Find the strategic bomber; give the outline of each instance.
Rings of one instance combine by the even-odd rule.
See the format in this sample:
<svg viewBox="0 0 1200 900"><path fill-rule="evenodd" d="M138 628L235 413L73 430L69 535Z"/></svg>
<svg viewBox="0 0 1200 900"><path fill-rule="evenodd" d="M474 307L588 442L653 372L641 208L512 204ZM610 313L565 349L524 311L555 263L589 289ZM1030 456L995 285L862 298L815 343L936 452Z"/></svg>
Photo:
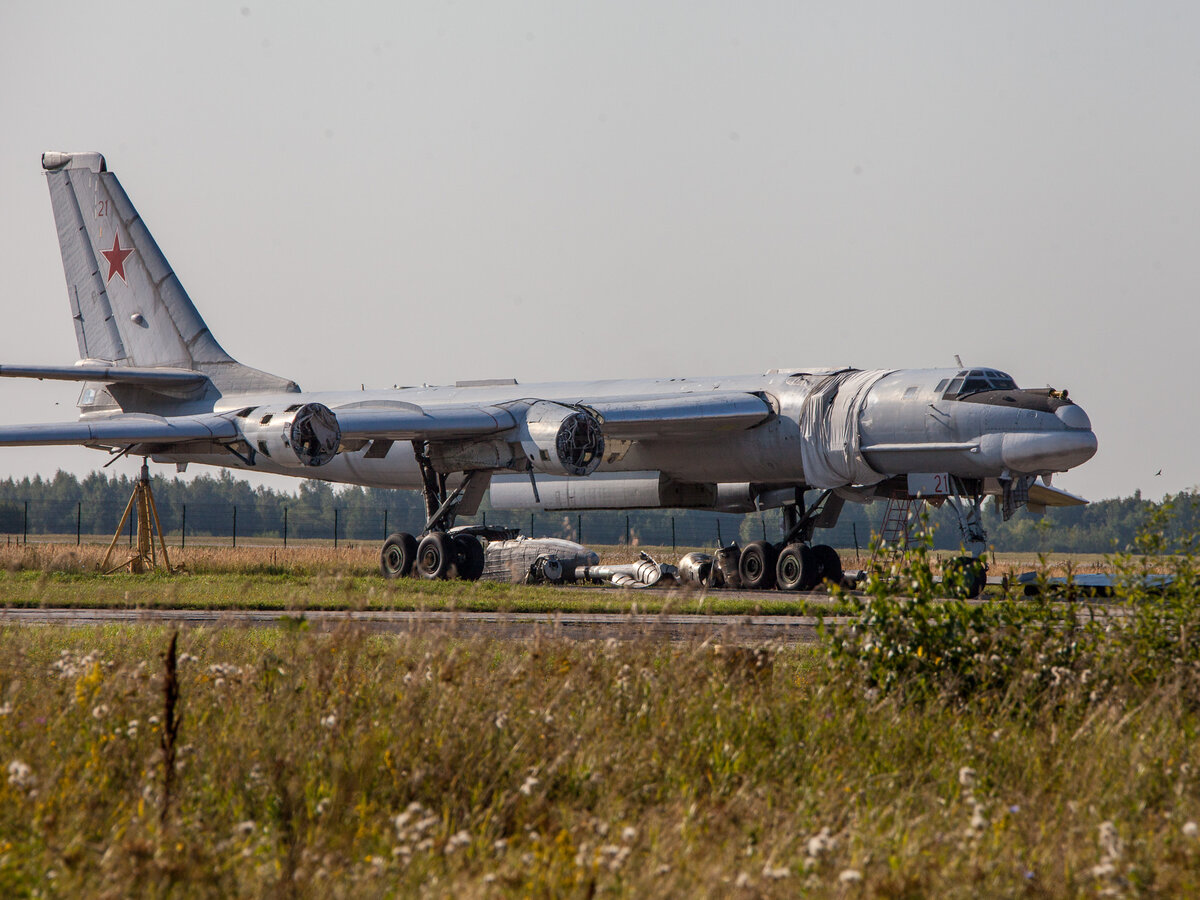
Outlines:
<svg viewBox="0 0 1200 900"><path fill-rule="evenodd" d="M1089 417L1063 390L1018 388L1011 376L992 368L875 369L788 367L751 375L520 384L512 378L371 391L302 392L295 382L242 365L226 353L212 335L102 155L94 152L46 152L42 157L57 228L80 359L72 365L0 365L0 376L81 381L76 422L0 426L0 446L78 445L185 466L192 463L423 492L428 519L421 535L391 534L380 551L384 575L479 578L487 561L478 534L454 528L457 515L474 515L487 491L494 509L566 510L671 507L740 512L780 507L786 524L782 539L730 550L723 563L745 586L807 589L842 572L834 549L814 541L815 529L833 527L845 503L917 496L953 509L967 554L959 564L976 594L983 584L985 536L980 512L985 498L994 497L1007 517L1024 505L1033 511L1086 502L1051 485L1051 477L1086 462L1098 449Z"/></svg>

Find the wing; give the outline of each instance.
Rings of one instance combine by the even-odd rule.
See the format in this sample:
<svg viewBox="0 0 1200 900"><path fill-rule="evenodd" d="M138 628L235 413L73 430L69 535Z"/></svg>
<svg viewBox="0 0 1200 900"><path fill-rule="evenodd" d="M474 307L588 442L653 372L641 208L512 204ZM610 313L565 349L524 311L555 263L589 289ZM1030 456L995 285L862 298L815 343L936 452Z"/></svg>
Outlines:
<svg viewBox="0 0 1200 900"><path fill-rule="evenodd" d="M199 441L234 440L238 438L238 429L228 418L216 415L165 417L136 414L129 414L106 419L46 424L0 426L0 446L78 445L97 446L171 445Z"/></svg>

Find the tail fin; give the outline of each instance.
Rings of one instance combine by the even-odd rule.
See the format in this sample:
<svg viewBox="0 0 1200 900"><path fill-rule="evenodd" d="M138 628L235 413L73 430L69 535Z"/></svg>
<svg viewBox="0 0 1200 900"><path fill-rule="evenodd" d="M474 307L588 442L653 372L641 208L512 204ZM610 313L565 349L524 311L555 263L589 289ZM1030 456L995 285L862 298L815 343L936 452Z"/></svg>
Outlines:
<svg viewBox="0 0 1200 900"><path fill-rule="evenodd" d="M163 367L195 370L207 375L219 392L299 390L293 382L241 365L222 349L207 327L114 174L108 172L104 158L96 152L46 152L41 159L47 175L81 360L104 361L118 366Z"/></svg>

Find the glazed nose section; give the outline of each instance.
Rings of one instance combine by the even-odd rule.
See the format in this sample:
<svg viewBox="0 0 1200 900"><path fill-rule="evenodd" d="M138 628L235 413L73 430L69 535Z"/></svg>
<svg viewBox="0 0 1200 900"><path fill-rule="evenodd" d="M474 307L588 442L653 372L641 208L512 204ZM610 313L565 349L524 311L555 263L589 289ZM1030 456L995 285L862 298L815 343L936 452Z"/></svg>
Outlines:
<svg viewBox="0 0 1200 900"><path fill-rule="evenodd" d="M1058 421L1049 420L1045 423L1046 431L1006 434L1003 439L1002 454L1004 465L1016 472L1035 474L1066 471L1085 462L1095 455L1098 443L1087 414L1079 407L1072 405L1059 408L1054 414Z"/></svg>

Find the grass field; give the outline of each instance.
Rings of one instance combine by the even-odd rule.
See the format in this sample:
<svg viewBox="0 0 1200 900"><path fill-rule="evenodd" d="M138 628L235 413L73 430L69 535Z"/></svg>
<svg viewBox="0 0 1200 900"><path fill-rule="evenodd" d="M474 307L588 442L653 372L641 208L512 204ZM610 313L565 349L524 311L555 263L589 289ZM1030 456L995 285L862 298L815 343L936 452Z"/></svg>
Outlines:
<svg viewBox="0 0 1200 900"><path fill-rule="evenodd" d="M67 629L7 626L0 629L0 896L565 897L612 896L1046 897L1194 895L1200 887L1200 582L1192 556L1113 560L1118 571L1172 570L1178 578L1164 595L1130 589L1123 622L1092 622L1069 606L1001 599L979 605L934 600L931 557L918 553L893 580L870 582L865 595L836 601L858 619L810 646L465 639L436 634L380 636L347 626L318 634L295 618L274 629L184 629L172 658L169 632L154 626ZM6 602L147 604L278 603L282 609L312 605L561 604L567 592L547 587L383 581L359 561L308 548L293 575L287 562L228 554L191 560L197 574L101 577L62 563L68 549L29 547L0 574ZM627 593L595 591L628 605Z"/></svg>
<svg viewBox="0 0 1200 900"><path fill-rule="evenodd" d="M851 679L820 650L556 642L514 643L280 631L184 631L179 640L175 783L164 793L165 631L151 627L97 630L5 629L0 648L0 893L6 896L454 896L1050 896L1143 894L1183 896L1200 889L1200 751L1195 691L1174 680L1092 701L1076 690L1021 703L993 698L977 704L890 694Z"/></svg>

